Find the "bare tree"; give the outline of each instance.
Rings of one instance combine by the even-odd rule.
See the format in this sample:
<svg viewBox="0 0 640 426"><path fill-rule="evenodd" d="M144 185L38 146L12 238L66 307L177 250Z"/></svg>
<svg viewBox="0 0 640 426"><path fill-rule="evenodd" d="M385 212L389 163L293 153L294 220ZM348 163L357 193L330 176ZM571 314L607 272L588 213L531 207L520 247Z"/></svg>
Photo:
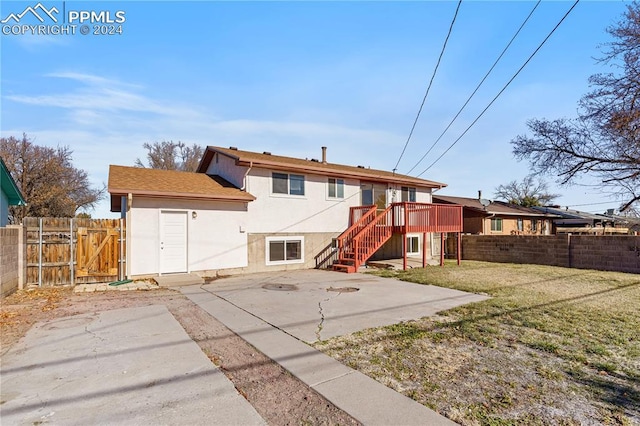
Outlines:
<svg viewBox="0 0 640 426"><path fill-rule="evenodd" d="M203 148L195 144L188 146L182 142L162 141L163 142L145 143L142 146L148 151L147 156L147 166L144 165L140 159L136 159L135 167L147 167L156 169L173 170L188 171L195 172L203 153Z"/></svg>
<svg viewBox="0 0 640 426"><path fill-rule="evenodd" d="M526 177L520 182L514 180L504 185L498 186L495 191L495 197L506 201L510 203L527 207L535 206L548 205L555 199L559 197L559 194L553 194L548 192L548 184L541 180L537 180L531 175Z"/></svg>
<svg viewBox="0 0 640 426"><path fill-rule="evenodd" d="M533 136L519 136L512 140L514 154L518 160L529 159L534 172L555 173L561 185L574 183L584 176L592 176L598 179L600 188L624 200L619 209L624 212L640 199L640 4L627 5L628 10L621 21L606 31L614 37L600 62L616 69L618 73L597 74L590 77L589 82L593 90L580 99L578 117L573 119L530 120L527 124Z"/></svg>
<svg viewBox="0 0 640 426"><path fill-rule="evenodd" d="M7 138L0 138L0 154L3 158L8 169L25 198L27 206L11 206L10 211L10 218L13 223L20 223L24 217L73 217L79 209L87 209L95 207L96 203L104 197L105 188L92 188L89 182L88 175L84 170L76 169L72 164L72 151L67 147L50 148L35 145L24 133L21 140L12 136Z"/></svg>

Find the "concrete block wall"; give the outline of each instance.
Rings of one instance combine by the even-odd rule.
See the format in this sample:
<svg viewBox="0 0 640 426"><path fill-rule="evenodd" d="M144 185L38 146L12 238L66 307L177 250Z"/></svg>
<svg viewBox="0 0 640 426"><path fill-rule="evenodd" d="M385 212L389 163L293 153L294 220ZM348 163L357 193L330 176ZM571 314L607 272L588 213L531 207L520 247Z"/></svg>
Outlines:
<svg viewBox="0 0 640 426"><path fill-rule="evenodd" d="M606 270L623 272L640 273L640 236L617 236L615 235L607 236L577 235L579 236L571 236L570 246L571 266L576 268Z"/></svg>
<svg viewBox="0 0 640 426"><path fill-rule="evenodd" d="M464 235L462 241L462 258L466 260L476 260L494 262L528 264L537 264L585 269L590 269L640 273L640 236L583 236L563 235L541 236L488 236Z"/></svg>
<svg viewBox="0 0 640 426"><path fill-rule="evenodd" d="M20 253L19 239L20 235L20 229L14 228L6 228L4 227L0 229L0 297L4 297L16 291L19 287Z"/></svg>

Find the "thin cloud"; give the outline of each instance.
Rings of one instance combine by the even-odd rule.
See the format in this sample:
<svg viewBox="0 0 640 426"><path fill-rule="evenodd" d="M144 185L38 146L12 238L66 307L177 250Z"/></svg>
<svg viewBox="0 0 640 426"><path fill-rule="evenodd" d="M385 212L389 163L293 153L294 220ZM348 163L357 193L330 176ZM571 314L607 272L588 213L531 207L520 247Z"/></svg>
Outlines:
<svg viewBox="0 0 640 426"><path fill-rule="evenodd" d="M89 74L68 72L48 74L47 77L71 79L84 85L71 92L35 96L27 95L7 95L5 99L20 103L39 106L72 109L100 111L126 111L143 112L169 116L186 116L193 115L195 111L173 104L169 107L163 103L138 93L140 87L115 80Z"/></svg>

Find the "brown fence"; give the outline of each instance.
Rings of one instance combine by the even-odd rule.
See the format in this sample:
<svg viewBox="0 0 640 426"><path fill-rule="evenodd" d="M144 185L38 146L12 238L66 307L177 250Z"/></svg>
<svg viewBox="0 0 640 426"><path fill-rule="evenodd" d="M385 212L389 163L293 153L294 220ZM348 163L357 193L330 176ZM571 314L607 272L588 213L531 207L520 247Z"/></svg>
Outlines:
<svg viewBox="0 0 640 426"><path fill-rule="evenodd" d="M492 236L464 235L462 239L462 255L464 260L475 260L495 262L550 265L586 269L592 269L636 273L640 273L640 236L627 236L611 235L607 236L577 235L527 236Z"/></svg>
<svg viewBox="0 0 640 426"><path fill-rule="evenodd" d="M125 235L126 231L124 219L39 218L24 218L23 225L26 229L26 275L24 285L52 286L96 282L114 281L125 277L126 253Z"/></svg>

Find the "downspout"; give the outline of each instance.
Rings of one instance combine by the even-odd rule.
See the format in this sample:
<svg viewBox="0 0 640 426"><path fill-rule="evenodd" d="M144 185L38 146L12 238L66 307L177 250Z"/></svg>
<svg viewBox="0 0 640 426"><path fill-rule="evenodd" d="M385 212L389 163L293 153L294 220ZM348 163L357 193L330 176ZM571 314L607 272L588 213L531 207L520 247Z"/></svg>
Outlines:
<svg viewBox="0 0 640 426"><path fill-rule="evenodd" d="M244 175L243 180L243 185L241 189L242 190L246 192L247 190L247 177L253 166L253 162L251 160L250 163L249 167Z"/></svg>

